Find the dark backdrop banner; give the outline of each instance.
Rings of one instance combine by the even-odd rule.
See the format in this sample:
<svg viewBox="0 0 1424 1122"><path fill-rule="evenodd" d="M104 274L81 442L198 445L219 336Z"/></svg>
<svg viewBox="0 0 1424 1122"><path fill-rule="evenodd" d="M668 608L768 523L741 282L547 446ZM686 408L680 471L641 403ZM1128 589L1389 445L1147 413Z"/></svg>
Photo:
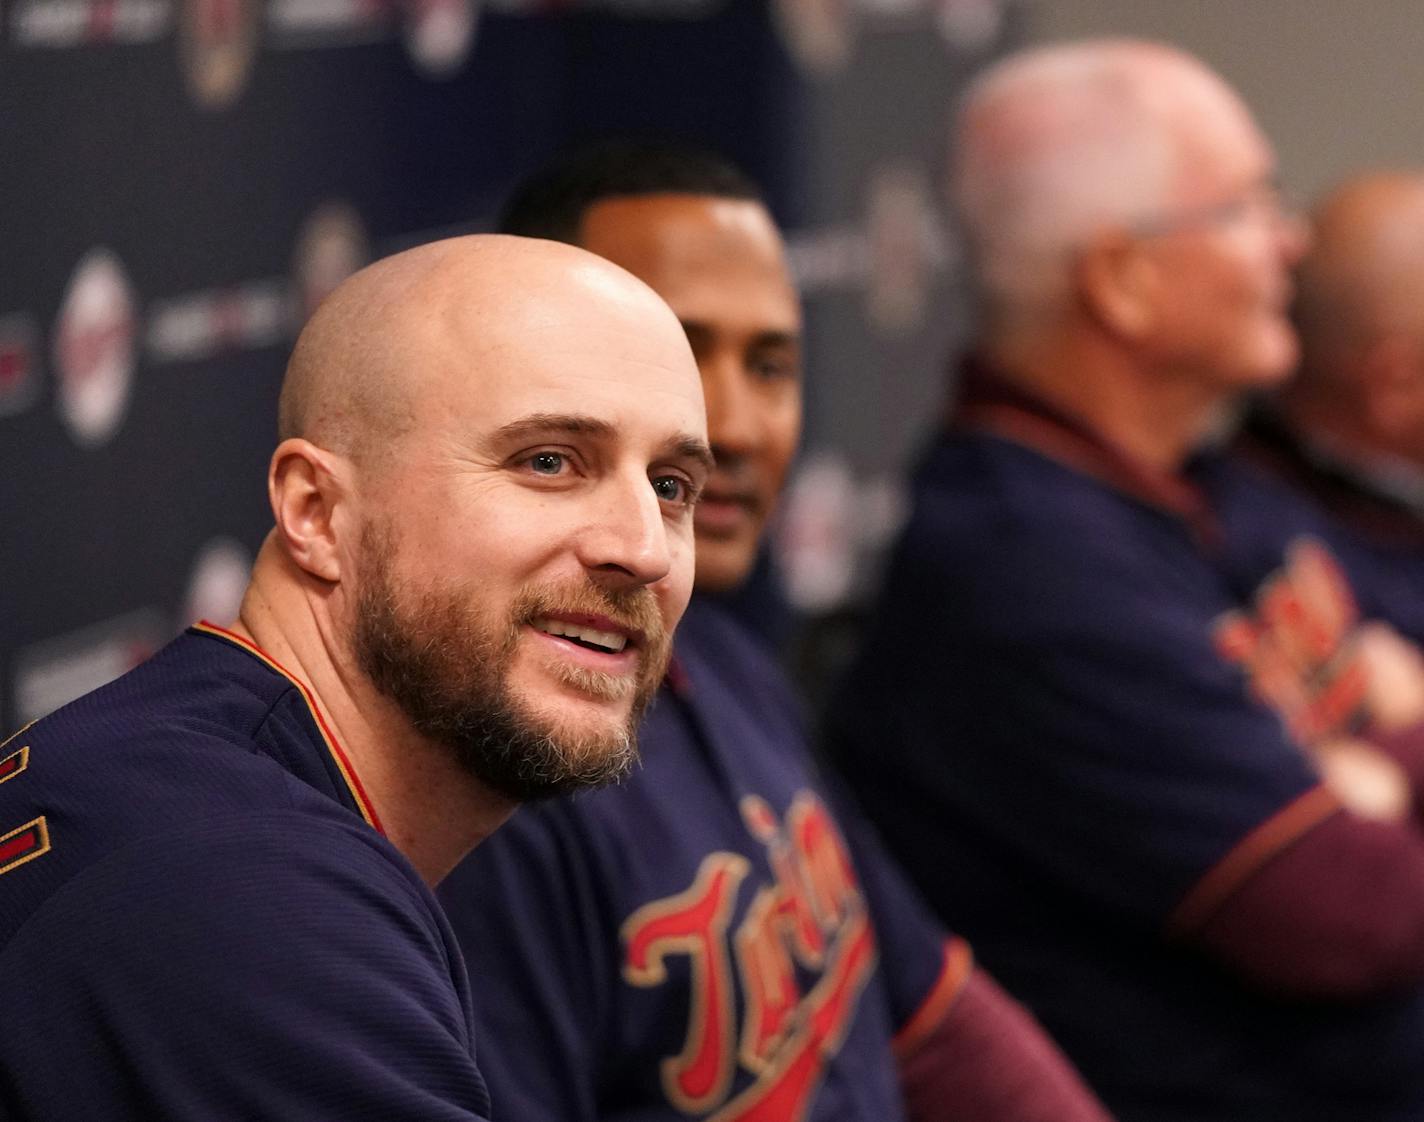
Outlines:
<svg viewBox="0 0 1424 1122"><path fill-rule="evenodd" d="M962 81L1014 35L1015 12L1001 0L21 0L0 0L0 507L0 723L8 730L125 670L197 616L229 620L269 518L263 483L281 371L293 338L318 300L361 263L434 237L487 228L509 185L562 147L613 131L684 137L725 150L766 183L776 215L787 226L808 312L809 432L775 548L793 604L818 615L863 597L882 543L900 517L900 474L940 395L942 361L961 317L954 292L956 252L940 206L947 110Z"/></svg>

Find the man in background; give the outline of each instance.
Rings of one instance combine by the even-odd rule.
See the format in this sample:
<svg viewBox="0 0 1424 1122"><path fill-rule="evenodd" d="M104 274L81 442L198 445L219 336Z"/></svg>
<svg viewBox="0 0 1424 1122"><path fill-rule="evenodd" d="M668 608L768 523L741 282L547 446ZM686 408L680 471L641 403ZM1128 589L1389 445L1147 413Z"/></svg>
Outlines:
<svg viewBox="0 0 1424 1122"><path fill-rule="evenodd" d="M898 544L865 646L830 714L833 751L888 840L942 914L973 941L986 966L1035 1012L1115 1112L1132 1122L1405 1119L1424 1114L1424 839L1419 832L1418 669L1362 626L1355 598L1312 513L1279 487L1219 463L1188 464L1243 396L1279 385L1298 357L1287 309L1305 232L1276 196L1274 153L1237 95L1200 62L1164 45L1094 40L1024 51L993 66L971 87L957 126L952 192L972 259L982 318L956 403L916 476L914 512Z"/></svg>
<svg viewBox="0 0 1424 1122"><path fill-rule="evenodd" d="M674 667L640 733L644 765L622 785L590 797L527 808L442 886L442 901L466 949L480 1004L482 1061L496 1096L522 1118L601 1119L835 1120L954 1119L999 1122L1076 1122L1107 1117L1039 1028L976 967L965 943L947 936L813 766L790 688L757 639L712 599L746 580L797 442L801 415L800 315L780 236L753 183L718 158L679 149L635 145L604 147L554 167L528 183L508 208L504 230L575 242L640 276L675 309L699 363L716 465L696 509L697 590L676 644Z"/></svg>
<svg viewBox="0 0 1424 1122"><path fill-rule="evenodd" d="M637 718L664 674L672 630L692 589L692 504L710 464L699 378L680 326L650 289L583 250L523 239L478 237L442 241L386 259L352 277L321 305L299 339L284 382L268 486L276 525L259 553L237 623L197 625L137 670L16 733L0 752L0 1008L0 1114L9 1119L475 1120L489 1116L489 1096L476 1062L470 991L455 942L431 888L520 802L606 781L628 770Z"/></svg>
<svg viewBox="0 0 1424 1122"><path fill-rule="evenodd" d="M1424 641L1424 173L1373 172L1350 179L1325 198L1312 217L1312 247L1297 269L1296 321L1302 346L1298 375L1249 417L1236 449L1316 503L1328 516L1343 550L1360 552L1362 563L1374 566L1382 613L1413 641Z"/></svg>

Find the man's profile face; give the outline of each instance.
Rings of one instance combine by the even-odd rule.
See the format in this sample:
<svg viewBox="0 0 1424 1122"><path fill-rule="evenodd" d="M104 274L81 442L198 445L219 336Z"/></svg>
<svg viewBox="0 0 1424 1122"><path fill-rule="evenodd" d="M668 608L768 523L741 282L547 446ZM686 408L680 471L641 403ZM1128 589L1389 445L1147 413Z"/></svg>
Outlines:
<svg viewBox="0 0 1424 1122"><path fill-rule="evenodd" d="M362 668L404 711L419 732L450 745L478 779L509 797L526 800L604 781L623 772L634 757L632 730L665 671L672 631L690 595L693 573L692 504L707 472L703 407L695 366L671 319L651 320L632 309L586 299L545 317L537 310L472 340L443 325L432 344L411 357L432 369L412 403L414 425L363 490L364 519L356 552L355 647Z"/></svg>
<svg viewBox="0 0 1424 1122"><path fill-rule="evenodd" d="M603 199L584 213L578 244L636 274L667 302L682 322L701 373L711 444L718 463L695 512L698 589L725 592L743 582L754 564L762 532L775 505L799 437L802 402L799 304L786 264L782 240L765 208L757 202L697 195L667 194Z"/></svg>
<svg viewBox="0 0 1424 1122"><path fill-rule="evenodd" d="M1166 367L1227 393L1277 384L1291 372L1298 357L1297 339L1289 319L1292 268L1305 248L1301 223L1283 210L1272 184L1274 161L1272 151L1241 106L1224 101L1203 107L1198 119L1177 137L1186 169L1175 199L1170 203L1166 231L1149 237L1150 247L1166 280L1161 298L1158 339ZM1183 216L1179 224L1170 224L1173 213Z"/></svg>

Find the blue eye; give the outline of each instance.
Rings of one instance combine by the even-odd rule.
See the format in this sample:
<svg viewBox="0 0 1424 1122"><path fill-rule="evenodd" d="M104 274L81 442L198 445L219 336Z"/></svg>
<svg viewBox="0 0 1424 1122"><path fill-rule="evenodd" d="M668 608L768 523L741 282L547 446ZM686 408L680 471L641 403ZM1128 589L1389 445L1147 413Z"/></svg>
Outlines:
<svg viewBox="0 0 1424 1122"><path fill-rule="evenodd" d="M685 502L688 494L688 485L681 479L675 476L663 476L654 478L651 482L654 490L660 500L674 503Z"/></svg>
<svg viewBox="0 0 1424 1122"><path fill-rule="evenodd" d="M554 452L541 452L530 458L529 463L531 470L538 474L549 475L558 475L566 462L563 454Z"/></svg>

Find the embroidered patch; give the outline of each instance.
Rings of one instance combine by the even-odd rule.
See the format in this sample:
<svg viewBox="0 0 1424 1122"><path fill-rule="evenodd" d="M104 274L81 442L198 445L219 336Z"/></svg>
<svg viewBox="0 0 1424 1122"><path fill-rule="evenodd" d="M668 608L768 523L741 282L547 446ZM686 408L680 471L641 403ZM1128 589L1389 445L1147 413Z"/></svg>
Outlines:
<svg viewBox="0 0 1424 1122"><path fill-rule="evenodd" d="M42 816L0 837L0 876L49 851L51 846L46 817Z"/></svg>
<svg viewBox="0 0 1424 1122"><path fill-rule="evenodd" d="M23 772L28 765L29 755L29 746L27 745L17 751L6 756L0 760L0 784Z"/></svg>

